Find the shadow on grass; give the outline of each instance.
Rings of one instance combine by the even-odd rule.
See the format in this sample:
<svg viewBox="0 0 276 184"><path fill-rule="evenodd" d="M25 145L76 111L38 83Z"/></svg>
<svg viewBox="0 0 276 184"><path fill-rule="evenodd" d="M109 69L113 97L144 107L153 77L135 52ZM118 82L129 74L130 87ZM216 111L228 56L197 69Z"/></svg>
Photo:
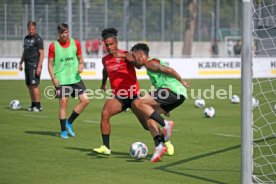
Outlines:
<svg viewBox="0 0 276 184"><path fill-rule="evenodd" d="M91 149L75 147L63 147L66 149L74 150L82 152L86 152L88 156L91 156L97 158L108 158L112 156L113 158L130 159L131 157L129 153L125 152L112 151L111 155L98 154L98 153L93 152L92 147ZM129 162L134 161L135 163L135 160L126 160Z"/></svg>
<svg viewBox="0 0 276 184"><path fill-rule="evenodd" d="M218 184L226 184L225 182L219 181L204 177L186 173L179 171L181 169L178 169L178 171L172 170L169 168L172 167L178 166L192 161L201 159L206 157L213 156L218 154L223 153L234 150L238 149L242 146L240 145L241 144L237 145L223 149L206 153L192 157L185 159L172 163L168 164L163 166L157 167L155 169L170 173L180 175L187 177L189 177L206 182ZM229 172L240 172L239 170L235 171L231 170L220 170L218 171ZM208 169L204 171L213 171L215 172L219 170L215 169ZM202 169L201 169L195 169L193 170L202 171ZM182 169L185 170L192 170L190 169Z"/></svg>
<svg viewBox="0 0 276 184"><path fill-rule="evenodd" d="M5 107L3 108L8 110L15 111L28 111L28 108L21 108L17 110L14 110L9 107Z"/></svg>
<svg viewBox="0 0 276 184"><path fill-rule="evenodd" d="M180 169L177 171L170 169L170 167L173 167L185 164L186 163L196 160L198 160L207 157L212 156L223 153L235 150L241 148L241 144L237 145L222 149L215 151L210 152L202 154L192 157L185 159L172 163L154 168L155 169L170 173L184 176L193 178L198 180L202 180L198 183L200 183L203 181L210 182L208 183L222 184L226 184L225 182L217 181L212 179L186 173L180 171ZM182 169L182 171L186 170L186 171L190 170L203 171L222 172L230 172L234 173L235 172L240 173L240 170L236 170L210 169L189 169L185 168L187 169ZM254 145L255 144L261 143L265 141L274 140L275 138L275 136L271 136L260 140L254 141Z"/></svg>
<svg viewBox="0 0 276 184"><path fill-rule="evenodd" d="M60 133L58 132L44 131L25 131L25 133L30 134L40 135L47 136L59 137L60 135Z"/></svg>

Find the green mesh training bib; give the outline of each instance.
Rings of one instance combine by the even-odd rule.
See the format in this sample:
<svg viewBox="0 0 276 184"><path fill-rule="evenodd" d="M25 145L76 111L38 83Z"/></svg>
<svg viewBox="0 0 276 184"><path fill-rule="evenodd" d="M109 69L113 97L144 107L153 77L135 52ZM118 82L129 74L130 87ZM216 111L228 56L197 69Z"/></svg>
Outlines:
<svg viewBox="0 0 276 184"><path fill-rule="evenodd" d="M77 54L77 48L74 39L70 39L70 44L68 48L64 48L60 45L58 41L54 41L55 49L54 68L54 75L58 80L60 85L65 85L77 83L81 80L81 78L78 72L79 63L77 57L76 52Z"/></svg>
<svg viewBox="0 0 276 184"><path fill-rule="evenodd" d="M152 84L155 88L155 89L164 88L168 88L172 91L177 94L180 94L184 96L185 97L187 97L187 94L186 89L178 80L171 76L170 75L158 72L155 72L148 70L147 69L147 73L150 79ZM169 65L165 62L159 59L161 65L166 66L168 66ZM148 61L153 59L155 58L149 58Z"/></svg>

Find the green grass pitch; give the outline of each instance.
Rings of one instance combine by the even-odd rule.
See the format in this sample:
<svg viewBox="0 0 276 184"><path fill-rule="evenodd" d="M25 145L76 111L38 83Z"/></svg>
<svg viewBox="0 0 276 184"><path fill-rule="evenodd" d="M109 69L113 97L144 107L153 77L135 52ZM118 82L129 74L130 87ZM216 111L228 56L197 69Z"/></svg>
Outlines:
<svg viewBox="0 0 276 184"><path fill-rule="evenodd" d="M39 113L25 111L30 102L27 89L23 81L0 81L1 88L0 111L0 184L35 184L39 183L60 184L66 183L75 184L123 184L134 183L153 184L157 183L174 184L182 183L193 184L211 183L216 184L236 184L241 182L240 159L240 105L231 104L229 99L206 99L206 106L213 106L216 110L216 118L204 118L203 109L194 108L194 99L187 99L183 105L171 112L171 117L175 122L175 127L171 140L175 147L175 156L164 155L160 162L152 164L150 160L154 147L152 138L149 133L143 129L131 111L121 113L111 119L112 132L111 137L112 156L95 155L91 150L102 144L99 122L101 110L104 100L92 99L88 107L79 117L74 124L76 137L63 140L59 137L58 103L56 99L50 100L45 98L43 94L45 87L51 85L51 81L42 81L40 86L42 99L43 112ZM226 80L212 80L191 80L190 97L192 90L195 96L201 88L201 94L204 89L210 89L213 84L215 92L223 88L229 93L229 85L234 94L240 95L240 80L236 79ZM149 148L149 154L146 159L139 161L132 159L129 154L129 148L132 143L137 141L143 141ZM8 104L12 99L20 99L23 109L15 111L9 109ZM100 85L100 81L84 81L88 89L97 89ZM71 113L73 107L78 101L70 98L67 114ZM146 80L139 81L141 88L150 89L150 83ZM211 96L210 91L205 94Z"/></svg>

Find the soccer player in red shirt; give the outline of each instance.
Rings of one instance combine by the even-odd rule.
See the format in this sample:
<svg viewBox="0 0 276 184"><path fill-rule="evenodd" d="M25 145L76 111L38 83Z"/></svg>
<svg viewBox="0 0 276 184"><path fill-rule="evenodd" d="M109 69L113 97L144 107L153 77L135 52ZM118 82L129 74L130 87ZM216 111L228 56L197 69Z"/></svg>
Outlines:
<svg viewBox="0 0 276 184"><path fill-rule="evenodd" d="M103 108L101 114L101 129L103 144L98 148L93 149L94 152L109 155L111 154L111 151L109 143L110 135L111 131L110 120L111 117L131 107L133 101L137 96L139 92L139 87L134 66L134 62L128 61L127 58L118 58L114 56L117 52L126 53L128 52L118 49L118 44L117 35L118 31L113 28L107 28L102 31L102 38L107 49L108 54L102 58L103 69L102 73L103 75L101 89L105 91L107 79L109 78L113 96L111 99L106 100ZM140 116L137 113L136 116Z"/></svg>
<svg viewBox="0 0 276 184"><path fill-rule="evenodd" d="M56 96L59 100L59 115L61 130L60 136L64 139L68 139L67 131L72 137L76 136L73 130L73 123L74 121L86 107L90 103L85 92L86 88L80 76L80 74L83 70L84 67L80 43L79 41L69 37L69 30L68 25L64 23L60 23L57 28L58 29L59 39L50 44L49 48L48 59L48 68L51 79L53 84L56 88ZM68 101L70 95L73 97L78 97L79 103L74 107L73 111L68 119L66 119L66 112Z"/></svg>

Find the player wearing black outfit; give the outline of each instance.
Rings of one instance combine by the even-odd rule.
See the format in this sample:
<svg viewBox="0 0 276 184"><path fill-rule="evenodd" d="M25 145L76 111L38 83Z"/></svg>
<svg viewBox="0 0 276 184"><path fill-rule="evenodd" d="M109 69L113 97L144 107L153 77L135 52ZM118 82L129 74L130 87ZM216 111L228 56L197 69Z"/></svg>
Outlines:
<svg viewBox="0 0 276 184"><path fill-rule="evenodd" d="M28 88L31 100L31 105L28 109L28 111L32 111L37 112L42 111L42 108L40 102L40 93L38 85L40 84L40 77L42 68L42 64L44 56L44 52L43 39L37 34L36 29L36 22L32 21L29 21L27 25L28 29L28 35L25 37L24 42L24 49L19 66L20 71L24 70L22 65L24 61L25 62L25 66L24 64L25 70L25 81Z"/></svg>

